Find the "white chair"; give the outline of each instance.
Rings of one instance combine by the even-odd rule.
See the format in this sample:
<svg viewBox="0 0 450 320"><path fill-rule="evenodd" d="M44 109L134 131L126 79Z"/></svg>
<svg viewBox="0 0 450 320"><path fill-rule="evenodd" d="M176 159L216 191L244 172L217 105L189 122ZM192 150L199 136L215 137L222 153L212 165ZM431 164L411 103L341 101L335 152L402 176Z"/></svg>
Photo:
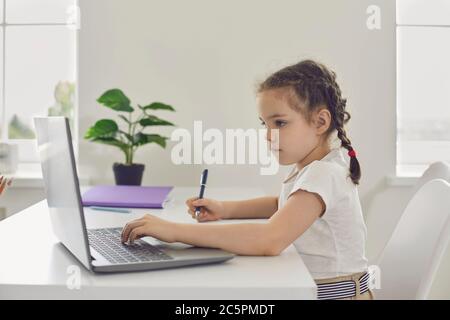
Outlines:
<svg viewBox="0 0 450 320"><path fill-rule="evenodd" d="M424 184L416 193L408 204L382 254L378 265L380 270L380 289L375 291L375 298L380 299L426 299L428 295L434 277L447 247L450 236L450 184L442 179L435 179Z"/></svg>
<svg viewBox="0 0 450 320"><path fill-rule="evenodd" d="M390 217L389 223L384 222L385 216L382 215L370 217L366 221L369 233L369 237L368 241L375 241L380 244L375 252L370 255L370 263L378 265L380 260L381 254L394 230L404 211L407 205L405 202L405 205L397 215L397 217ZM426 183L435 179L442 179L448 181L450 184L450 163L439 161L433 163L429 166L411 189L408 199L412 199L416 192ZM373 230L370 230L380 226L383 226L383 238L378 234L373 237L371 236L372 232L377 232ZM382 244L379 238L383 239Z"/></svg>

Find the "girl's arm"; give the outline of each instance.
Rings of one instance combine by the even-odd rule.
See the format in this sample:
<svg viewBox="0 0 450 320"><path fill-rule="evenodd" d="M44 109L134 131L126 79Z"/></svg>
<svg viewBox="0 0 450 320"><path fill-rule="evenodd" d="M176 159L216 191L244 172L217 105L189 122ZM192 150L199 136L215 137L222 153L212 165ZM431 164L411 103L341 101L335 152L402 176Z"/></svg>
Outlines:
<svg viewBox="0 0 450 320"><path fill-rule="evenodd" d="M273 214L267 223L247 223L212 225L204 224L190 224L176 223L174 238L176 241L202 247L209 247L218 248L241 255L278 255L305 231L310 227L313 223L325 210L325 205L321 198L318 194L307 192L302 190L298 190L289 197L285 206ZM256 200L256 206L247 208L256 216L258 212L255 207L265 202L269 203L269 199L261 200L256 199L244 201L251 204Z"/></svg>
<svg viewBox="0 0 450 320"><path fill-rule="evenodd" d="M270 237L268 237L268 225L265 223L252 223L220 224L215 225L207 224L197 224L175 223L174 228L175 233L174 238L176 242L181 242L195 246L217 248L240 255L273 255L275 246L270 242Z"/></svg>
<svg viewBox="0 0 450 320"><path fill-rule="evenodd" d="M225 207L225 219L238 219L269 218L277 211L278 207L278 197L268 196L266 197L261 197L253 199L238 201L222 201Z"/></svg>
<svg viewBox="0 0 450 320"><path fill-rule="evenodd" d="M219 248L240 255L276 255L280 253L312 225L315 220L325 211L325 205L320 196L314 193L298 190L289 197L285 205L270 218L267 223L244 223L211 225L207 224L195 224L177 223L165 220L152 215L146 215L127 224L122 232L122 242L132 242L136 239L146 236L151 236L167 242L181 242L200 247L206 247Z"/></svg>

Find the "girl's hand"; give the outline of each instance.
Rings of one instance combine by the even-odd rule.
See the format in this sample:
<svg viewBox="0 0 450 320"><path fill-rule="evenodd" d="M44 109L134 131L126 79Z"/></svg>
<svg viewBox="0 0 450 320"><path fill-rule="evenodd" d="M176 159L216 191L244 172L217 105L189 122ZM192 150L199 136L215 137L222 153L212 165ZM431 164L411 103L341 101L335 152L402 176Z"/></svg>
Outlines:
<svg viewBox="0 0 450 320"><path fill-rule="evenodd" d="M128 241L131 245L135 240L146 236L150 236L158 239L163 241L171 243L176 241L175 236L175 227L174 223L157 217L149 214L146 214L141 218L130 222L126 224L122 231L121 239L122 243L126 243Z"/></svg>
<svg viewBox="0 0 450 320"><path fill-rule="evenodd" d="M188 213L195 219L200 222L213 221L227 218L226 217L226 210L225 206L223 202L211 199L204 198L200 199L197 197L189 198L186 202L188 209ZM197 218L195 215L195 207L202 206L199 214Z"/></svg>

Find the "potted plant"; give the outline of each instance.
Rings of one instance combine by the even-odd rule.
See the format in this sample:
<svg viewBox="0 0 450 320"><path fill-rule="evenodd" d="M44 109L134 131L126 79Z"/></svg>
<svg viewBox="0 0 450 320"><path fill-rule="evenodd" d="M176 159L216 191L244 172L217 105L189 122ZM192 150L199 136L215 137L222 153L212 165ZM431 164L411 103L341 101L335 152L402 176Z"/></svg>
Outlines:
<svg viewBox="0 0 450 320"><path fill-rule="evenodd" d="M150 114L151 111L160 110L176 111L172 106L159 102L154 102L145 106L137 105L137 110L141 111L135 118L132 113L136 110L131 105L129 98L119 89L111 89L102 94L97 100L100 104L120 113L118 117L123 123L126 129L122 130L114 120L108 119L102 119L98 121L91 127L87 131L84 138L92 141L117 147L125 154L125 163L114 163L113 168L116 184L121 185L141 185L143 173L145 168L144 164L133 163L135 151L140 147L147 144L156 143L165 149L167 137L157 134L144 132L148 127L157 126L174 126L174 124Z"/></svg>

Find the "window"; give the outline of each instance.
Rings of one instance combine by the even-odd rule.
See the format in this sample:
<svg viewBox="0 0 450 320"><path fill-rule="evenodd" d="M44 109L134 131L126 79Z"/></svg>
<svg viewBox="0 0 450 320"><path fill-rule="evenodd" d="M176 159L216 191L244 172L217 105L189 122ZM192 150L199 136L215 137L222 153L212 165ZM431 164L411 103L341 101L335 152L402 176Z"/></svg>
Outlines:
<svg viewBox="0 0 450 320"><path fill-rule="evenodd" d="M19 144L19 162L38 162L33 121L33 116L66 116L70 119L74 138L77 138L77 46L78 10L77 1L73 0L0 0L0 10L1 28L0 32L1 42L0 58L1 64L0 69L2 116L0 126L2 140Z"/></svg>
<svg viewBox="0 0 450 320"><path fill-rule="evenodd" d="M425 0L397 0L397 175L406 175L419 176L433 161L450 161L450 15L450 1L446 0L429 1Z"/></svg>

